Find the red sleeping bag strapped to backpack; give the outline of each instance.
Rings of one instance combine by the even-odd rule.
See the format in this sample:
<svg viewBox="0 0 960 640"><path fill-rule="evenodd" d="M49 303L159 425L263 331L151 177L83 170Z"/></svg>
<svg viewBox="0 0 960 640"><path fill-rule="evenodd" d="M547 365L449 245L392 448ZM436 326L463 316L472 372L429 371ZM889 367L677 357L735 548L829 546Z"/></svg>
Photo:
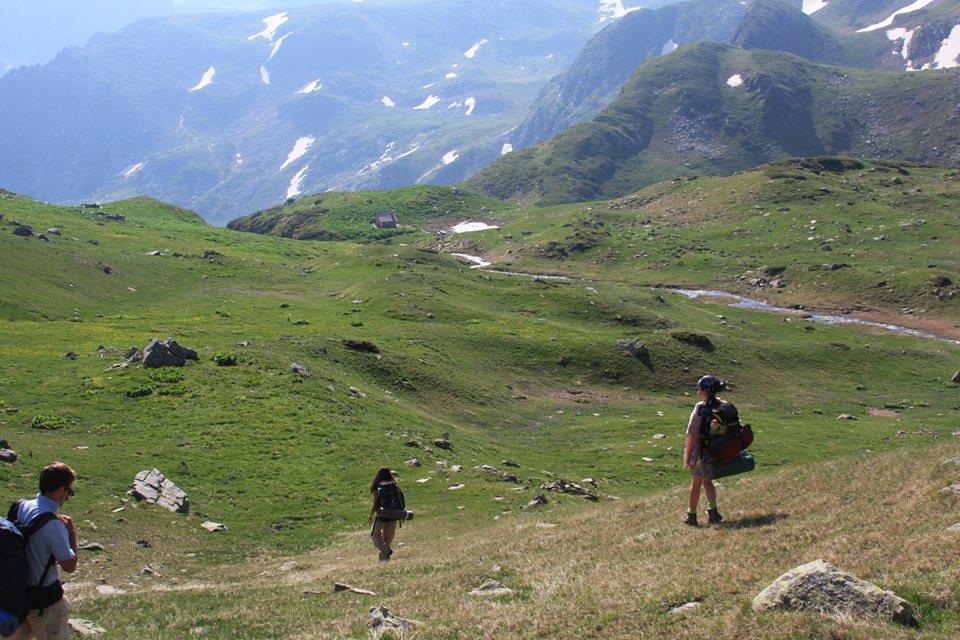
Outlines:
<svg viewBox="0 0 960 640"><path fill-rule="evenodd" d="M702 435L706 446L711 456L723 463L732 461L750 446L754 440L753 434L750 425L740 423L738 410L732 403L722 402L710 407L708 418Z"/></svg>

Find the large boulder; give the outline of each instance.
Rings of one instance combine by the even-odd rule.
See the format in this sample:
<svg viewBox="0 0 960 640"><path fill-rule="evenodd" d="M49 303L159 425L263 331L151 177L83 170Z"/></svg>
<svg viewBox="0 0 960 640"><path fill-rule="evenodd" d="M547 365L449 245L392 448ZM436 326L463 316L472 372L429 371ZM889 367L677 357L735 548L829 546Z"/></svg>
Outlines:
<svg viewBox="0 0 960 640"><path fill-rule="evenodd" d="M189 509L189 501L186 493L175 484L164 476L157 468L150 470L143 470L136 475L129 494L139 500L143 500L151 504L156 504L175 512L188 513Z"/></svg>
<svg viewBox="0 0 960 640"><path fill-rule="evenodd" d="M400 638L406 637L413 629L417 623L413 621L402 618L393 614L384 606L370 607L368 618L369 616L368 627L370 633L373 638L391 637Z"/></svg>
<svg viewBox="0 0 960 640"><path fill-rule="evenodd" d="M752 606L754 611L765 611L776 609L803 611L812 611L827 615L840 616L875 616L905 625L915 625L918 621L918 614L914 606L899 596L860 579L822 560L817 560L793 569L782 575L755 597Z"/></svg>
<svg viewBox="0 0 960 640"><path fill-rule="evenodd" d="M183 366L187 363L185 358L172 352L161 340L154 338L146 346L143 351L142 366L146 368L156 368L172 366Z"/></svg>
<svg viewBox="0 0 960 640"><path fill-rule="evenodd" d="M181 345L172 338L168 337L162 344L173 354L185 360L199 360L198 354L196 350Z"/></svg>
<svg viewBox="0 0 960 640"><path fill-rule="evenodd" d="M643 341L639 340L620 339L617 344L620 349L627 352L632 356L643 359L649 357L649 352L647 347Z"/></svg>
<svg viewBox="0 0 960 640"><path fill-rule="evenodd" d="M15 235L23 237L32 237L34 234L32 227L24 224L20 224L15 226L12 232Z"/></svg>

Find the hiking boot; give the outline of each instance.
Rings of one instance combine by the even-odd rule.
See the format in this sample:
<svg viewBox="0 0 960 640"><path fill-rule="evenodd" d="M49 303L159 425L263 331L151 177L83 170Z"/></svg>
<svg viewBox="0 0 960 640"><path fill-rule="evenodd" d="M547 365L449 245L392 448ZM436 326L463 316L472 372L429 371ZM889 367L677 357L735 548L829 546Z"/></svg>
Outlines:
<svg viewBox="0 0 960 640"><path fill-rule="evenodd" d="M696 513L692 513L688 512L683 522L684 524L695 527L698 526L697 516Z"/></svg>
<svg viewBox="0 0 960 640"><path fill-rule="evenodd" d="M712 508L707 511L709 524L718 524L723 520L723 516L720 513L717 508Z"/></svg>
<svg viewBox="0 0 960 640"><path fill-rule="evenodd" d="M388 549L380 551L379 557L379 561L384 562L389 561L392 554L392 550Z"/></svg>

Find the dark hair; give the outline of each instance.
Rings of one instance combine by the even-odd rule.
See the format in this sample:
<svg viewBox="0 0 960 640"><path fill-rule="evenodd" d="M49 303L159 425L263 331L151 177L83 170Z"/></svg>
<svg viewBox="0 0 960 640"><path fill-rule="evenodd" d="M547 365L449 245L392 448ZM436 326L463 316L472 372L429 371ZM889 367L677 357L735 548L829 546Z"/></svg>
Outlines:
<svg viewBox="0 0 960 640"><path fill-rule="evenodd" d="M727 383L715 376L711 375L705 375L698 380L697 386L698 390L704 391L712 395L727 389Z"/></svg>
<svg viewBox="0 0 960 640"><path fill-rule="evenodd" d="M375 493L377 488L380 484L396 482L390 469L386 467L382 467L377 472L370 486L370 493Z"/></svg>
<svg viewBox="0 0 960 640"><path fill-rule="evenodd" d="M63 487L67 487L75 481L76 477L74 470L67 465L61 462L54 462L49 464L41 471L39 479L39 489L42 494L47 495L54 492Z"/></svg>

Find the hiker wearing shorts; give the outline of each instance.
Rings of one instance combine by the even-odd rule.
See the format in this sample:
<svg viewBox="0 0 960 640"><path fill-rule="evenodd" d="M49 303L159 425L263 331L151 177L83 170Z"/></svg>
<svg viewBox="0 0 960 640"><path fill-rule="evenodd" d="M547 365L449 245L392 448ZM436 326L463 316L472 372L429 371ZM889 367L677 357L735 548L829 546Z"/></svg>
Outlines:
<svg viewBox="0 0 960 640"><path fill-rule="evenodd" d="M703 445L703 427L709 427L711 419L711 409L719 403L716 394L726 389L726 383L713 375L705 375L698 380L697 387L699 400L692 412L687 427L684 451L684 468L691 470L692 478L689 493L688 512L683 522L688 525L697 526L697 510L702 486L705 491L709 503L708 524L717 524L724 520L717 507L717 495L716 488L709 473L709 467L703 463L709 462L710 454Z"/></svg>
<svg viewBox="0 0 960 640"><path fill-rule="evenodd" d="M372 544L379 550L379 560L383 562L389 561L393 553L391 546L396 533L398 521L378 514L378 508L392 509L396 507L396 497L401 495L400 502L402 506L402 494L390 469L385 467L378 470L370 486L370 492L373 499L373 505L369 516L369 520L372 526L371 533Z"/></svg>
<svg viewBox="0 0 960 640"><path fill-rule="evenodd" d="M26 550L28 573L28 604L40 605L44 608L32 608L27 611L26 619L13 636L14 640L62 640L70 637L69 618L70 604L63 594L58 567L69 573L76 571L78 562L77 551L77 530L71 518L65 515L56 515L30 535ZM28 527L31 521L45 513L54 513L70 497L75 495L74 484L77 474L65 463L55 462L46 466L41 472L39 482L40 492L34 500L20 500L12 506L10 512L11 520Z"/></svg>

